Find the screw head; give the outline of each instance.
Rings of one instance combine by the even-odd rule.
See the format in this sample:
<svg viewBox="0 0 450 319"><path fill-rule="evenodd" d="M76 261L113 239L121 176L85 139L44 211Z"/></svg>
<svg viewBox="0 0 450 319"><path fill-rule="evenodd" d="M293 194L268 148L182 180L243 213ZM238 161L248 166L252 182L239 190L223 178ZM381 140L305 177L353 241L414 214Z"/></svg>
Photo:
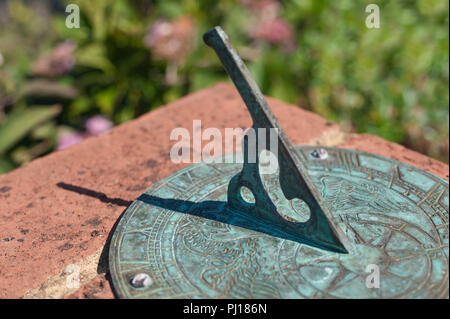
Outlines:
<svg viewBox="0 0 450 319"><path fill-rule="evenodd" d="M147 274L145 273L139 273L135 275L134 275L131 280L130 282L133 287L136 288L143 288L151 286L153 282L152 278Z"/></svg>
<svg viewBox="0 0 450 319"><path fill-rule="evenodd" d="M319 148L315 150L310 154L313 158L321 159L322 160L327 158L328 157L328 153L326 149L322 148Z"/></svg>

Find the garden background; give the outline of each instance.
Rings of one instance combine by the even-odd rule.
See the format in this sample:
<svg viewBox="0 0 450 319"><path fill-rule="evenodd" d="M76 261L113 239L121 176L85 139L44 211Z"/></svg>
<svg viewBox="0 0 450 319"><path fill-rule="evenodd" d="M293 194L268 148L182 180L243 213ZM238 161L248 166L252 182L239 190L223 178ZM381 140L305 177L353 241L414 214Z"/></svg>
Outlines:
<svg viewBox="0 0 450 319"><path fill-rule="evenodd" d="M448 163L449 145L449 0L405 0L369 1L295 0L279 2L275 0L115 0L41 1L0 0L0 174L58 149L63 149L187 94L228 78L214 52L202 43L202 34L217 24L222 26L243 58L263 93L313 111L328 119L337 122L348 132L365 132L379 136ZM376 3L380 9L380 29L366 28L366 5ZM80 11L80 28L66 28L67 4L78 4Z"/></svg>

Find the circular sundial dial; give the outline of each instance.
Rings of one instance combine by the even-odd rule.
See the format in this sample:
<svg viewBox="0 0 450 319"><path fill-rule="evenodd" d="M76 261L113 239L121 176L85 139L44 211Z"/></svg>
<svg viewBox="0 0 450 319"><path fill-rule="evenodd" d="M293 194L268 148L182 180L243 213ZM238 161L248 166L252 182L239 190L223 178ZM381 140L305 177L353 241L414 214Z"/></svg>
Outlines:
<svg viewBox="0 0 450 319"><path fill-rule="evenodd" d="M347 254L333 252L219 221L213 217L223 213L227 203L227 188L230 178L242 170L242 164L196 164L179 171L154 185L135 201L124 214L112 239L110 254L112 258L110 265L114 287L118 296L125 298L439 298L448 297L449 285L448 239L449 191L445 180L403 163L363 152L325 147L328 155L324 160L314 157L314 147L295 147L311 180L332 213L332 220L343 232L348 240ZM279 185L279 173L261 175L264 186L282 216L301 221L308 213L308 208L298 200L284 201ZM379 288L366 286L367 279L374 271L369 265L377 265L379 273ZM134 287L131 280L138 274L149 275L148 286ZM253 199L251 193L243 191L242 197L251 204Z"/></svg>

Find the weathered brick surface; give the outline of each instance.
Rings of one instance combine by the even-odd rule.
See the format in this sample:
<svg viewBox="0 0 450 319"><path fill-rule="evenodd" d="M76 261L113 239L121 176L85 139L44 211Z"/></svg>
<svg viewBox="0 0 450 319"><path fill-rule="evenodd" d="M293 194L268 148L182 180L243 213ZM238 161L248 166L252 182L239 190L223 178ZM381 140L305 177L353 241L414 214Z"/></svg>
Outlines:
<svg viewBox="0 0 450 319"><path fill-rule="evenodd" d="M115 128L109 133L89 139L66 150L56 152L0 177L0 298L40 298L51 297L82 298L108 298L113 297L108 281L107 252L103 250L114 225L129 204L152 184L186 165L171 163L169 156L170 149L174 142L169 140L170 131L176 127L186 127L192 132L192 120L201 119L203 128L216 127L222 130L227 127L249 127L251 123L248 113L236 90L228 84L222 83L188 96ZM318 143L363 150L398 159L448 179L448 166L435 160L379 138L368 135L347 135L340 132L338 126L312 113L268 97L269 103L293 144ZM80 265L82 286L78 291L65 288L65 267L74 263Z"/></svg>
<svg viewBox="0 0 450 319"><path fill-rule="evenodd" d="M449 166L446 164L419 153L408 149L398 144L388 142L385 140L379 137L367 134L360 134L348 139L343 143L339 145L339 147L359 150L381 155L387 157L409 164L427 171L447 180L449 179Z"/></svg>

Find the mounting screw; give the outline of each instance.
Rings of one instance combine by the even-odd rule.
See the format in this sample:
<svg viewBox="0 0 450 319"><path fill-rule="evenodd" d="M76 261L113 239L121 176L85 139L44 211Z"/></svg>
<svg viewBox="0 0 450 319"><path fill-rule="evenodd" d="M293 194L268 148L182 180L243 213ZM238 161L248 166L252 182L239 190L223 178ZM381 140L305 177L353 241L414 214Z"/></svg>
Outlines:
<svg viewBox="0 0 450 319"><path fill-rule="evenodd" d="M130 282L133 287L136 288L142 288L151 286L153 282L151 277L148 274L144 273L139 273L135 275L134 275Z"/></svg>
<svg viewBox="0 0 450 319"><path fill-rule="evenodd" d="M328 156L328 152L323 148L319 148L315 150L310 154L313 158L321 159L322 160L327 158Z"/></svg>

